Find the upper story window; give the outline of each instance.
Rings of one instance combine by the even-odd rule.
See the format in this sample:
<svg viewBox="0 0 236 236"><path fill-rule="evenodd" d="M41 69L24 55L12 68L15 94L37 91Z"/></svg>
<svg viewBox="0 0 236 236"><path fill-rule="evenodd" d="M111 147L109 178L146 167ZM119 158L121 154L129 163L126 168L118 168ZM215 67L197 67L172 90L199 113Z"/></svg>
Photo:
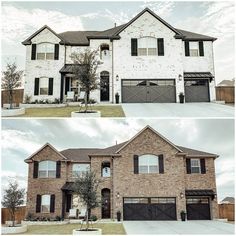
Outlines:
<svg viewBox="0 0 236 236"><path fill-rule="evenodd" d="M110 173L111 175L110 170L110 162L103 162L102 165L102 177L110 177Z"/></svg>
<svg viewBox="0 0 236 236"><path fill-rule="evenodd" d="M191 159L191 173L201 173L200 159Z"/></svg>
<svg viewBox="0 0 236 236"><path fill-rule="evenodd" d="M152 37L143 37L138 39L138 56L150 56L157 55L157 39Z"/></svg>
<svg viewBox="0 0 236 236"><path fill-rule="evenodd" d="M158 160L158 156L153 155L149 154L147 154L145 155L139 156L139 173L158 173L159 171Z"/></svg>
<svg viewBox="0 0 236 236"><path fill-rule="evenodd" d="M42 195L41 202L41 211L42 213L46 213L50 212L50 200L51 196L49 195Z"/></svg>
<svg viewBox="0 0 236 236"><path fill-rule="evenodd" d="M37 60L54 60L54 44L48 43L40 43L42 44L37 44Z"/></svg>
<svg viewBox="0 0 236 236"><path fill-rule="evenodd" d="M54 161L41 161L40 163L39 161L38 177L41 178L55 178L56 176L56 162Z"/></svg>
<svg viewBox="0 0 236 236"><path fill-rule="evenodd" d="M189 48L190 56L195 57L199 56L199 46L198 42L190 42L189 44Z"/></svg>
<svg viewBox="0 0 236 236"><path fill-rule="evenodd" d="M101 55L101 59L105 59L109 57L110 56L109 45L107 44L102 44L100 47Z"/></svg>
<svg viewBox="0 0 236 236"><path fill-rule="evenodd" d="M204 42L202 41L186 41L184 42L185 46L185 56L195 57L199 57L200 55L200 57L204 56Z"/></svg>
<svg viewBox="0 0 236 236"><path fill-rule="evenodd" d="M72 177L76 177L80 176L84 174L90 170L90 164L73 164L72 169Z"/></svg>

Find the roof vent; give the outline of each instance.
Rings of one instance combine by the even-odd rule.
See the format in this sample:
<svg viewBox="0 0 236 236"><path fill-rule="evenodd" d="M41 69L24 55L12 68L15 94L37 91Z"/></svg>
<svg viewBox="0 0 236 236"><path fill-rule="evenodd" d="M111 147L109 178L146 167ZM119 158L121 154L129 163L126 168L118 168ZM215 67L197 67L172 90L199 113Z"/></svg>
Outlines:
<svg viewBox="0 0 236 236"><path fill-rule="evenodd" d="M116 25L118 24L114 23L114 27L118 26Z"/></svg>

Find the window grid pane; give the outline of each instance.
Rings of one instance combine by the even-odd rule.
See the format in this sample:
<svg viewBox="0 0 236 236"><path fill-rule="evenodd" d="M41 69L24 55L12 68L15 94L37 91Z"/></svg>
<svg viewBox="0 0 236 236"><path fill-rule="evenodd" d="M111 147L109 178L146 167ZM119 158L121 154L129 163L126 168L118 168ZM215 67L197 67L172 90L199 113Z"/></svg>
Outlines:
<svg viewBox="0 0 236 236"><path fill-rule="evenodd" d="M139 156L139 173L159 173L158 158L159 157L154 155L148 154L144 154L146 155Z"/></svg>

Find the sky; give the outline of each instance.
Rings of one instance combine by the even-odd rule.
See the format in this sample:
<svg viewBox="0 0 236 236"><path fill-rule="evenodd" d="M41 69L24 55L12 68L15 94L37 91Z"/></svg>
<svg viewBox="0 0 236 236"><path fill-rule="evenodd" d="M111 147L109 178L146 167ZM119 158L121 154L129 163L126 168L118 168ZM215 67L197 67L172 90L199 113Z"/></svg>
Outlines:
<svg viewBox="0 0 236 236"><path fill-rule="evenodd" d="M33 1L31 2L2 2L2 69L4 69L6 62L15 61L20 69L24 69L25 63L25 47L20 43L41 27L46 24L58 33L65 31L76 30L104 30L113 27L115 22L118 25L126 23L146 7L148 7L174 27L195 32L204 34L218 38L214 43L215 68L216 74L216 82L217 84L224 79L234 79L234 34L235 30L234 5L234 1L188 2L178 2L170 1L156 2L146 1L119 2L113 1L99 2L41 2Z"/></svg>
<svg viewBox="0 0 236 236"><path fill-rule="evenodd" d="M115 145L116 142L120 143L128 140L136 134L147 125L149 125L172 142L177 145L183 146L216 154L221 156L215 160L216 175L216 179L218 195L218 200L222 200L225 196L234 196L234 171L235 167L234 152L234 120L230 119L132 119L108 119L105 118L101 119L2 119L1 145L2 155L1 162L2 170L1 172L2 190L6 187L8 181L17 179L20 187L27 188L27 165L23 160L27 158L41 147L47 142L54 146L59 151L69 148L87 148L91 147L98 148L103 148Z"/></svg>

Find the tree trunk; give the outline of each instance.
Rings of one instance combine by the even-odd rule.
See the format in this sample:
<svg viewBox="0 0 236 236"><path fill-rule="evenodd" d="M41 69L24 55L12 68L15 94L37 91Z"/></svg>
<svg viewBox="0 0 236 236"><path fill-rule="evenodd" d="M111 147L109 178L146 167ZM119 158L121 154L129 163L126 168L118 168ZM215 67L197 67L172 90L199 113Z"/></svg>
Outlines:
<svg viewBox="0 0 236 236"><path fill-rule="evenodd" d="M11 88L9 91L9 97L10 109L14 108L12 107L13 99L13 92Z"/></svg>
<svg viewBox="0 0 236 236"><path fill-rule="evenodd" d="M86 213L86 229L88 232L89 224L89 214L88 213L89 211L87 206Z"/></svg>
<svg viewBox="0 0 236 236"><path fill-rule="evenodd" d="M85 103L85 112L87 112L88 106L87 93L87 91L85 91L84 101Z"/></svg>
<svg viewBox="0 0 236 236"><path fill-rule="evenodd" d="M9 209L12 223L12 227L16 226L15 225L15 210L11 209Z"/></svg>

